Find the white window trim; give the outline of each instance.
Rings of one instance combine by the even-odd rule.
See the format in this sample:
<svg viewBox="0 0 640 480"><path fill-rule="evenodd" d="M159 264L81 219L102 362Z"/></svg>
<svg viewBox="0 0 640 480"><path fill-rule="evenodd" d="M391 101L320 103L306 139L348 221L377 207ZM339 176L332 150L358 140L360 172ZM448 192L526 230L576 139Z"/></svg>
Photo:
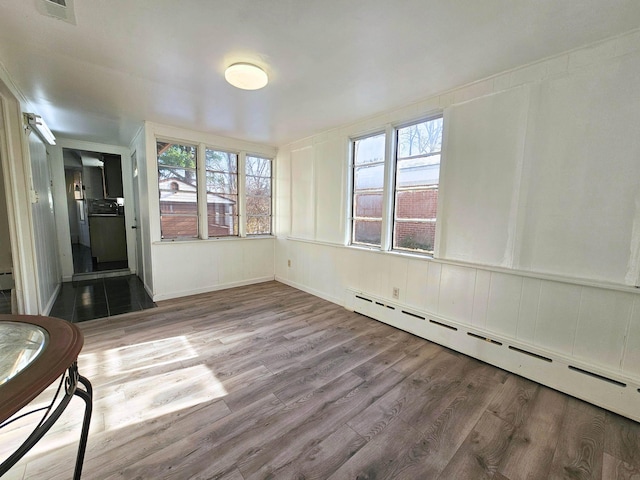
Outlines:
<svg viewBox="0 0 640 480"><path fill-rule="evenodd" d="M195 147L197 156L196 162L197 200L198 204L197 209L198 237L186 237L162 238L159 204L156 213L158 217L158 225L160 229L160 239L153 244L164 244L206 241L225 241L243 239L248 239L275 238L274 229L274 201L276 196L274 183L276 165L275 158L267 154L250 150L240 150L223 146L217 146L211 143L201 142L159 134L154 134L155 189L159 195L159 182L157 152L157 142L164 142ZM226 152L236 154L238 159L237 173L238 177L238 235L231 235L219 237L209 237L208 232L207 199L206 188L201 187L206 184L206 149ZM269 160L271 165L271 233L246 235L246 196L245 189L246 183L245 172L246 156L252 156Z"/></svg>
<svg viewBox="0 0 640 480"><path fill-rule="evenodd" d="M443 110L438 110L410 120L387 124L381 129L375 129L350 136L348 144L348 159L347 178L348 192L346 206L347 210L344 246L351 248L425 258L437 258L440 246L440 234L442 223L441 214L443 167L447 130L444 124L445 120ZM443 133L440 154L440 171L438 185L439 192L438 199L437 215L435 219L419 219L425 223L435 223L434 253L393 248L393 229L395 218L395 180L397 157L397 140L398 130L413 125L433 120L438 118L443 118ZM356 141L385 133L385 149L383 191L381 246L353 242L353 226L354 169L355 165L354 150L354 145ZM409 219L402 219L399 221L406 221Z"/></svg>

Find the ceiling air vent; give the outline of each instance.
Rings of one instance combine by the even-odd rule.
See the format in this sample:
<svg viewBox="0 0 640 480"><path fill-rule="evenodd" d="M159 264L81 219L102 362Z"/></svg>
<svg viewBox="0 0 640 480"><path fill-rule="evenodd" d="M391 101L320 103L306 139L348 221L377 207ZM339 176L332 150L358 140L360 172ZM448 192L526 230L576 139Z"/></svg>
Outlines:
<svg viewBox="0 0 640 480"><path fill-rule="evenodd" d="M75 25L76 21L73 5L73 0L35 0L37 8L41 14L59 19Z"/></svg>

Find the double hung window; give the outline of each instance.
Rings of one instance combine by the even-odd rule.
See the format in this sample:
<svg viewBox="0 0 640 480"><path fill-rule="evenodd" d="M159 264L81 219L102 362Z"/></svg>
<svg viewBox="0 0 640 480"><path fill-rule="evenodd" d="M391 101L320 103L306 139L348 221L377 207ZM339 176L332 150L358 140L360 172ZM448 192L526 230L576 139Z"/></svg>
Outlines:
<svg viewBox="0 0 640 480"><path fill-rule="evenodd" d="M239 215L238 210L238 157L236 153L214 150L207 148L205 152L207 210L208 237L233 236L238 234Z"/></svg>
<svg viewBox="0 0 640 480"><path fill-rule="evenodd" d="M384 201L385 133L358 139L353 141L352 146L353 169L352 173L353 183L352 231L352 243L381 247L382 232L382 213Z"/></svg>
<svg viewBox="0 0 640 480"><path fill-rule="evenodd" d="M270 159L247 155L245 165L246 231L247 235L258 235L271 234L272 226L272 191L271 187L272 181L272 165Z"/></svg>
<svg viewBox="0 0 640 480"><path fill-rule="evenodd" d="M385 250L399 250L430 254L434 252L440 164L442 145L443 117L439 116L388 131L352 140L352 188L351 244L368 246ZM392 141L393 149L387 147L388 141ZM393 152L389 159L386 154L386 150Z"/></svg>

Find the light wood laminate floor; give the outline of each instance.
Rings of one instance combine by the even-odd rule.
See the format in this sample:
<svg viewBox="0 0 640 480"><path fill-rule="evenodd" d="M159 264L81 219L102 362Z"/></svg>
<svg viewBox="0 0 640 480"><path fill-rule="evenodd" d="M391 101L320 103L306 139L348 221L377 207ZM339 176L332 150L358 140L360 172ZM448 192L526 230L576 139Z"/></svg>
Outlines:
<svg viewBox="0 0 640 480"><path fill-rule="evenodd" d="M276 282L271 282L159 303L159 308L79 324L85 335L85 346L79 360L80 371L94 383L94 410L83 479L215 479L236 480L271 479L548 479L640 479L640 424L621 417ZM6 477L10 479L71 479L83 407L77 398L51 432ZM27 428L19 422L0 432L0 450L4 458Z"/></svg>

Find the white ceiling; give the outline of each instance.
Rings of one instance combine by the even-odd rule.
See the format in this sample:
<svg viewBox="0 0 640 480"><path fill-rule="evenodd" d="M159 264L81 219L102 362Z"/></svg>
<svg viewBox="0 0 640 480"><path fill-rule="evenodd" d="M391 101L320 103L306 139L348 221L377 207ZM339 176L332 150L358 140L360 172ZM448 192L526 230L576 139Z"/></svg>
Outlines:
<svg viewBox="0 0 640 480"><path fill-rule="evenodd" d="M3 0L0 6L0 61L36 113L40 113L58 136L127 146L144 119L274 145L282 144L438 93L474 80L640 27L640 0L156 0L75 0L76 25L39 14L34 0ZM264 67L271 77L270 85L259 91L240 91L224 83L223 68L237 61L251 61Z"/></svg>

